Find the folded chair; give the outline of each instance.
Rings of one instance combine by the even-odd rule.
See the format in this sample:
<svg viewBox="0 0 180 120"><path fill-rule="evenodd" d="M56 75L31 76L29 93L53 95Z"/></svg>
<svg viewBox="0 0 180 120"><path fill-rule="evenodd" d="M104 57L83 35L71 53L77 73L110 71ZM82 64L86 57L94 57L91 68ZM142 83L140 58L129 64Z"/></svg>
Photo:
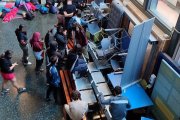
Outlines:
<svg viewBox="0 0 180 120"><path fill-rule="evenodd" d="M96 54L98 59L110 59L117 55L121 53L127 52L128 47L129 43L130 42L128 33L123 29L120 29L110 36L107 37L109 38L103 38L100 45L102 47L99 49L95 49ZM120 32L118 31L121 31L121 37L118 38L118 35L115 34Z"/></svg>

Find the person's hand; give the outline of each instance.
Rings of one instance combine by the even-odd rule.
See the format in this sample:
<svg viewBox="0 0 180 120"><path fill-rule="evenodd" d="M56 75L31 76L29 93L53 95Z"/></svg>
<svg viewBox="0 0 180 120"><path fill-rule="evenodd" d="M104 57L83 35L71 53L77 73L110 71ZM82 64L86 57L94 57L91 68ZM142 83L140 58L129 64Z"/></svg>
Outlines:
<svg viewBox="0 0 180 120"><path fill-rule="evenodd" d="M11 64L14 66L18 65L16 61L15 63Z"/></svg>
<svg viewBox="0 0 180 120"><path fill-rule="evenodd" d="M65 35L67 35L67 30L64 30L63 33Z"/></svg>
<svg viewBox="0 0 180 120"><path fill-rule="evenodd" d="M65 12L64 10L64 14L67 14L66 10Z"/></svg>

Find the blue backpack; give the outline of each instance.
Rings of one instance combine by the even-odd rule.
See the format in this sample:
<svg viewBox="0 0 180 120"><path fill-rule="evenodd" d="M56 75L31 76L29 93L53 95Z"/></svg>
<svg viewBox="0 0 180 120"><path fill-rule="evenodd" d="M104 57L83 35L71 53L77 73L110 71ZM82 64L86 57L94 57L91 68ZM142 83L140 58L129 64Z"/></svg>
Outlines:
<svg viewBox="0 0 180 120"><path fill-rule="evenodd" d="M7 13L8 13L12 10L8 8L4 8L3 7L2 12Z"/></svg>
<svg viewBox="0 0 180 120"><path fill-rule="evenodd" d="M39 10L41 14L46 14L50 11L49 10L47 7L43 6L41 6Z"/></svg>
<svg viewBox="0 0 180 120"><path fill-rule="evenodd" d="M49 65L47 66L47 72L46 72L47 81L51 85L55 87L59 87L60 86L60 78L57 71L56 70L58 69L54 69L52 67L51 65ZM51 71L55 72L56 74L55 75L52 75ZM53 70L52 69L53 69ZM55 71L56 71L56 72Z"/></svg>
<svg viewBox="0 0 180 120"><path fill-rule="evenodd" d="M56 14L58 10L55 6L51 6L49 12L53 14Z"/></svg>

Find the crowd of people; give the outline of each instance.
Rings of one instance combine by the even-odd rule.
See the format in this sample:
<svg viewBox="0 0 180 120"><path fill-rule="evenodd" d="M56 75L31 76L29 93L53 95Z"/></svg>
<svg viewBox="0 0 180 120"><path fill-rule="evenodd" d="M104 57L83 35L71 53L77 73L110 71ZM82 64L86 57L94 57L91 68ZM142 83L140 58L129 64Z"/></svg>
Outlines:
<svg viewBox="0 0 180 120"><path fill-rule="evenodd" d="M53 93L55 103L57 103L57 91L61 84L61 79L58 72L61 68L63 64L67 63L67 68L73 73L80 76L86 75L87 70L87 66L86 61L89 61L89 58L87 48L88 40L85 34L86 30L86 26L88 22L83 20L81 17L81 12L77 12L83 10L86 6L86 1L80 0L73 1L71 0L67 0L64 4L62 8L57 16L58 20L58 23L54 25L52 29L48 30L47 34L46 34L44 39L41 39L41 32L34 32L30 41L28 41L26 27L20 23L19 28L17 28L15 32L19 45L23 52L22 61L24 66L33 64L28 60L29 53L28 55L29 43L33 51L34 56L36 60L35 70L37 74L43 71L42 65L45 58L46 70L46 75L48 87L46 93L46 101L50 101L50 95L52 91ZM6 50L0 57L0 67L2 78L3 78L1 94L4 95L10 90L6 86L7 82L11 82L13 86L17 89L18 93L26 92L26 87L21 87L17 84L16 77L14 71L14 67L18 65L17 63L12 63L11 59L13 54L12 50ZM77 91L73 91L71 97L72 95L72 102L64 105L64 119L66 119L66 112L72 120L86 120L86 113L88 110L88 104L84 101L81 100L80 93ZM116 100L120 100L127 101L122 105L119 106L123 109L117 109L124 112L123 113L121 117L113 116L119 119L125 118L126 113L125 106L129 102L125 98L121 98L120 94L122 93L121 88L116 88L117 94L118 96L111 99L107 101L104 100L102 93L100 96L102 104L112 104L115 108L117 103L112 101ZM67 46L68 40L73 40L74 46L72 49L68 49ZM114 110L112 105L112 114L117 114Z"/></svg>

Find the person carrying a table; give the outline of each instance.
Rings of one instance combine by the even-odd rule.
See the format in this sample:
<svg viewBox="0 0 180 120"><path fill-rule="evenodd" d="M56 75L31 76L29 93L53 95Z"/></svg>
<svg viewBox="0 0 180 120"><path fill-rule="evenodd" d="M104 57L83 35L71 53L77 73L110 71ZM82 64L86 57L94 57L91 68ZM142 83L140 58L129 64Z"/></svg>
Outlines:
<svg viewBox="0 0 180 120"><path fill-rule="evenodd" d="M130 104L128 98L125 97L120 94L122 94L122 90L120 86L116 86L114 89L114 92L115 96L114 96L109 99L105 100L102 93L99 93L98 99L99 98L101 104L106 105L110 105L109 110L112 116L112 120L126 120L127 107L128 108L130 108Z"/></svg>

